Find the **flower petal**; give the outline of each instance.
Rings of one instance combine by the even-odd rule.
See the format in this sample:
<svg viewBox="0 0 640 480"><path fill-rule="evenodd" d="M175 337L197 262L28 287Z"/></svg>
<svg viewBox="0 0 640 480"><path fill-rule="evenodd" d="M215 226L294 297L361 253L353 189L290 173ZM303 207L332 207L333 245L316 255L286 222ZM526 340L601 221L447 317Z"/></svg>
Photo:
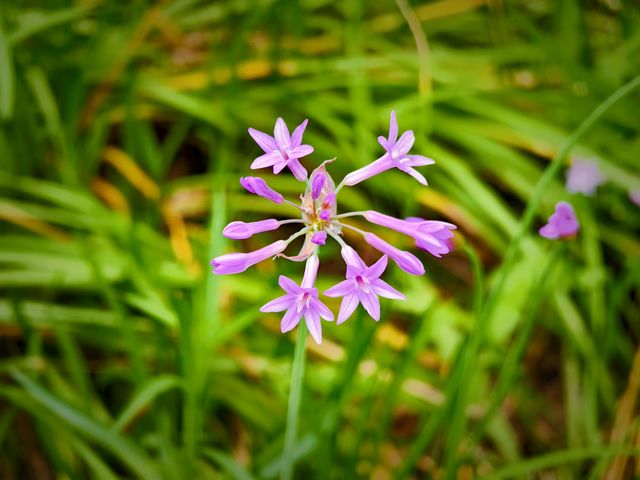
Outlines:
<svg viewBox="0 0 640 480"><path fill-rule="evenodd" d="M372 288L375 293L380 296L391 299L404 300L406 299L405 295L400 292L392 287L386 282L380 279L377 279L371 282Z"/></svg>
<svg viewBox="0 0 640 480"><path fill-rule="evenodd" d="M330 297L337 297L344 296L356 290L356 285L353 279L347 279L337 284L323 292L323 295Z"/></svg>
<svg viewBox="0 0 640 480"><path fill-rule="evenodd" d="M294 131L291 136L291 147L295 147L301 144L303 134L309 119L305 119L300 125L298 125Z"/></svg>
<svg viewBox="0 0 640 480"><path fill-rule="evenodd" d="M413 167L417 167L429 165L437 163L433 159L420 155L407 155L407 157L405 157L409 159L409 165Z"/></svg>
<svg viewBox="0 0 640 480"><path fill-rule="evenodd" d="M313 153L314 149L311 145L301 145L291 149L287 152L290 159L298 159Z"/></svg>
<svg viewBox="0 0 640 480"><path fill-rule="evenodd" d="M300 293L301 289L293 280L283 275L280 275L278 281L281 288L286 292L290 294L296 294Z"/></svg>
<svg viewBox="0 0 640 480"><path fill-rule="evenodd" d="M291 143L291 140L287 126L282 118L278 117L274 130L274 136L277 146L282 149L286 149L290 147Z"/></svg>
<svg viewBox="0 0 640 480"><path fill-rule="evenodd" d="M307 309L304 314L305 321L310 334L316 342L316 343L321 344L322 342L322 334L320 318L319 314L315 311L311 309Z"/></svg>
<svg viewBox="0 0 640 480"><path fill-rule="evenodd" d="M344 177L343 184L347 186L352 186L374 176L392 168L395 166L388 155L386 154L368 165L348 174Z"/></svg>
<svg viewBox="0 0 640 480"><path fill-rule="evenodd" d="M398 125L396 116L396 112L392 109L390 116L390 124L389 131L388 144L391 148L394 145L397 139L398 131Z"/></svg>
<svg viewBox="0 0 640 480"><path fill-rule="evenodd" d="M358 297L360 301L365 309L374 320L378 321L380 317L380 304L378 298L376 294L371 292L370 293L366 293L359 289L358 293Z"/></svg>
<svg viewBox="0 0 640 480"><path fill-rule="evenodd" d="M337 321L337 326L345 321L350 317L357 307L359 303L359 299L357 293L353 292L345 296L342 301Z"/></svg>
<svg viewBox="0 0 640 480"><path fill-rule="evenodd" d="M302 316L302 312L298 312L297 309L292 307L285 314L281 320L281 332L284 333L290 331L298 325L300 320Z"/></svg>
<svg viewBox="0 0 640 480"><path fill-rule="evenodd" d="M257 169L262 168L269 167L273 165L282 159L280 152L275 150L256 158L253 162L250 167L252 169Z"/></svg>
<svg viewBox="0 0 640 480"><path fill-rule="evenodd" d="M383 255L376 263L369 267L367 273L367 277L370 281L379 277L383 274L387 266L388 260L387 255Z"/></svg>
<svg viewBox="0 0 640 480"><path fill-rule="evenodd" d="M393 150L396 155L396 158L403 156L410 150L413 145L415 141L415 137L412 131L408 130L402 134L400 138L394 146Z"/></svg>
<svg viewBox="0 0 640 480"><path fill-rule="evenodd" d="M301 181L305 181L307 177L307 171L301 164L297 159L291 159L287 165L294 176L297 180Z"/></svg>
<svg viewBox="0 0 640 480"><path fill-rule="evenodd" d="M273 300L264 305L259 310L264 313L269 312L279 312L290 308L296 301L296 297L290 294L286 294Z"/></svg>
<svg viewBox="0 0 640 480"><path fill-rule="evenodd" d="M263 150L266 154L270 152L277 148L276 146L275 139L269 135L249 127L248 131L250 135Z"/></svg>
<svg viewBox="0 0 640 480"><path fill-rule="evenodd" d="M311 300L310 305L322 318L328 321L333 321L334 317L333 313L329 309L329 308L316 298Z"/></svg>
<svg viewBox="0 0 640 480"><path fill-rule="evenodd" d="M403 170L403 171L411 176L424 186L428 185L427 181L423 175L413 168L411 167L407 167L401 170Z"/></svg>

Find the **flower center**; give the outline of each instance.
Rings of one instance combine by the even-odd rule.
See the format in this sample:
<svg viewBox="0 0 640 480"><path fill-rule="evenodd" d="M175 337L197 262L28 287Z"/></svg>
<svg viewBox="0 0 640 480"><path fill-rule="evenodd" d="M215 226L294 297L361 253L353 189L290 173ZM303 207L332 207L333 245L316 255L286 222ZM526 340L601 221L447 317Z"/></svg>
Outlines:
<svg viewBox="0 0 640 480"><path fill-rule="evenodd" d="M312 298L312 294L308 292L304 292L299 295L297 307L297 312L300 312L309 307L309 304Z"/></svg>
<svg viewBox="0 0 640 480"><path fill-rule="evenodd" d="M369 280L359 275L355 277L355 278L358 288L362 290L365 294L370 292L370 284Z"/></svg>

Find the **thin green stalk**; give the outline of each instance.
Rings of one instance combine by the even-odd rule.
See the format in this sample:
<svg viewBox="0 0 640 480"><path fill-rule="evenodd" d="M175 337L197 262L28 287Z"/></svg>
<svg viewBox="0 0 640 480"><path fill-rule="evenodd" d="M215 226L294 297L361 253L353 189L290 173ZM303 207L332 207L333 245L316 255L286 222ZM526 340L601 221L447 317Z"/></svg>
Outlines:
<svg viewBox="0 0 640 480"><path fill-rule="evenodd" d="M292 369L292 373L288 406L284 448L281 467L281 480L289 480L293 477L294 463L294 454L299 418L300 407L305 366L306 340L308 332L306 326L301 323L298 327L298 336L295 348Z"/></svg>
<svg viewBox="0 0 640 480"><path fill-rule="evenodd" d="M451 409L454 413L448 429L445 450L445 464L446 478L451 479L456 478L458 459L458 450L466 428L467 420L467 405L476 364L485 332L485 319L481 314L484 296L484 275L480 260L475 250L469 245L465 245L464 250L468 257L472 267L474 283L474 294L473 307L475 320L469 342L465 345L463 354L460 359L459 368L461 372L459 381L454 394L447 397L447 401L451 404Z"/></svg>

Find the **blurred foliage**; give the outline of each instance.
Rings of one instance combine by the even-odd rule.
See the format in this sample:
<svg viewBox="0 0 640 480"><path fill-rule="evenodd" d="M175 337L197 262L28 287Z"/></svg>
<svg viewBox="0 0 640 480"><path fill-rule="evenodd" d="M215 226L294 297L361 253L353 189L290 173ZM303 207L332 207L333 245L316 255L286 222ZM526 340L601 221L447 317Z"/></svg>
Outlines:
<svg viewBox="0 0 640 480"><path fill-rule="evenodd" d="M606 97L640 72L640 5L632 0L539 0L521 1L457 0L378 2L313 0L35 1L17 0L0 4L0 460L0 478L214 478L274 478L279 472L294 337L280 334L278 316L260 314L257 307L277 295L277 273L302 277L301 264L268 261L237 277L210 276L208 260L224 251L258 248L276 236L266 234L229 246L220 233L228 221L295 214L242 191L238 183L259 151L245 129L269 131L278 115L293 125L310 118L305 140L317 149L305 162L308 168L337 155L332 172L336 180L379 156L375 136L385 133L390 109L397 109L400 127L416 131L416 151L435 157L437 164L424 169L431 186L425 189L400 172L390 172L340 194L341 211L374 208L394 216L415 215L457 223L457 251L442 260L427 259L427 276L416 279L389 269L390 281L407 294L407 302L387 302L379 325L361 313L339 328L325 323L323 345L309 344L296 478L526 478L534 472L552 470L557 478L629 478L640 469L633 457L639 452L640 324L640 209L629 201L628 191L640 188L640 96L635 92L606 113L573 150L573 157L596 158L609 180L592 198L566 194L563 178L555 178L538 213L539 226L560 198L572 201L583 227L576 239L559 245L527 234L495 307L481 324L477 311L542 171L568 134ZM336 247L324 248L320 290L337 282L343 273ZM267 180L290 198L297 198L300 185L289 175ZM349 238L371 261L375 252ZM392 238L409 249L407 239Z"/></svg>

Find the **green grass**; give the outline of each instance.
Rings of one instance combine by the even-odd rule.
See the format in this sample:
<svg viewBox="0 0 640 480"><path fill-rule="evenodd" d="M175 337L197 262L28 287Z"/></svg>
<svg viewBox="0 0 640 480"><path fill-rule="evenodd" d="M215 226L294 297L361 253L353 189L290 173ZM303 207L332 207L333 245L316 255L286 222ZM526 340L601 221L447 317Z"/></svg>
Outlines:
<svg viewBox="0 0 640 480"><path fill-rule="evenodd" d="M631 478L638 468L640 357L640 209L628 199L629 190L640 189L639 94L640 8L633 2L487 2L464 0L378 2L311 0L236 1L76 2L6 2L0 8L0 478L276 478L295 464L291 478L536 478L549 471L557 478ZM288 406L294 358L295 333L281 335L277 316L257 309L278 294L277 275L302 278L302 264L267 261L238 276L211 276L208 260L224 252L262 247L278 236L266 233L242 242L230 242L220 235L227 222L296 214L243 192L238 183L259 151L246 132L249 126L268 132L279 115L291 124L310 118L305 140L317 149L304 163L310 169L335 156L331 172L335 180L378 157L377 135L386 133L389 111L396 109L401 128L416 131L416 151L436 158L436 165L424 168L428 189L396 171L340 192L340 211L374 209L397 217L415 215L457 223L456 251L440 260L423 256L428 275L414 278L391 266L385 277L407 295L407 302L384 302L379 324L360 312L342 326L324 323L324 344L307 350L298 417ZM608 179L593 198L566 193L563 176L571 157L596 158ZM577 238L551 243L536 233L559 199L572 202L582 225ZM321 251L320 291L338 282L343 271L336 246ZM290 175L267 176L270 185L294 199L300 186ZM376 255L352 236L346 238L371 261ZM406 249L406 238L388 236Z"/></svg>

